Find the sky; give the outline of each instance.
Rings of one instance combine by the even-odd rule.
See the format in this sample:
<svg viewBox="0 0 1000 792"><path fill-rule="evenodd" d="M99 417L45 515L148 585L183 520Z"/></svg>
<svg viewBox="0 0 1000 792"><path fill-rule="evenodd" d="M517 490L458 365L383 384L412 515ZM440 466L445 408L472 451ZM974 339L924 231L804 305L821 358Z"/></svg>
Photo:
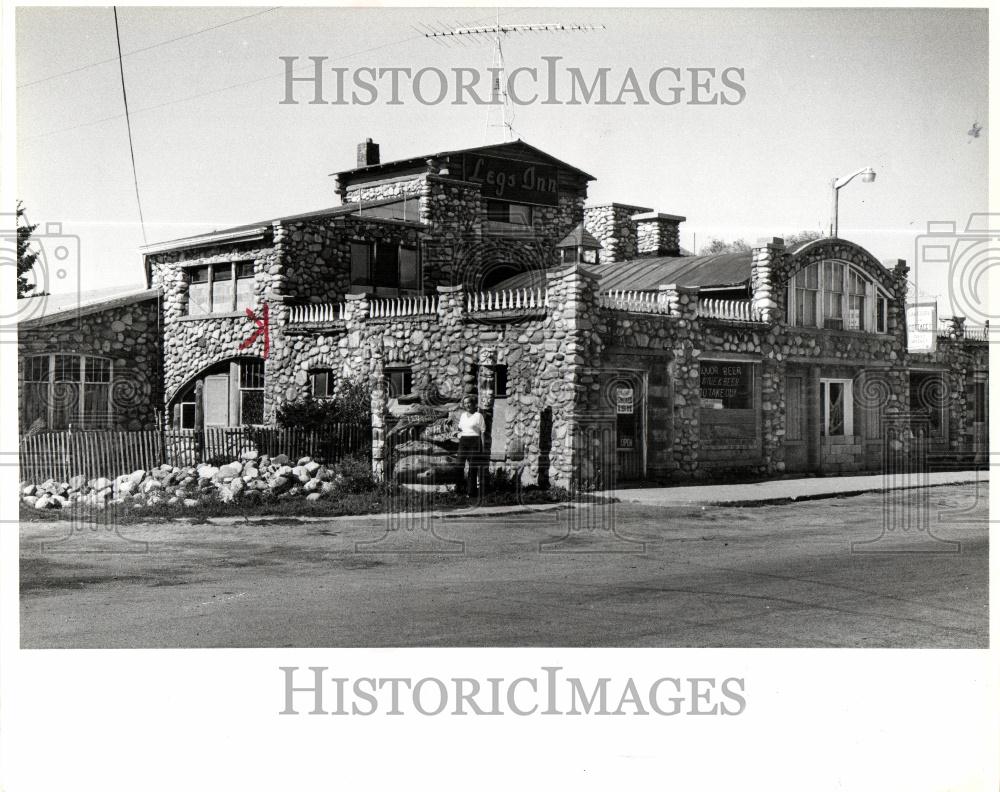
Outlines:
<svg viewBox="0 0 1000 792"><path fill-rule="evenodd" d="M621 201L685 216L680 243L699 248L712 237L752 240L829 226L831 179L870 165L878 174L874 183L853 182L840 192L840 235L864 245L877 259L914 259L914 241L929 221L954 220L962 230L970 213L988 211L987 11L951 9L504 9L503 23L572 23L606 26L595 32L514 34L503 42L507 68L544 66L542 56L558 56L587 75L608 66L614 86L631 67L642 80L659 68L741 67L746 98L736 105L540 105L514 108L516 136L594 175L590 202ZM386 91L370 106L305 103L281 104L285 89L281 56L326 56L328 67L472 67L485 72L493 55L487 41L447 47L422 36L420 24L439 29L493 22L495 11L479 8L391 9L127 8L118 9L124 76L131 116L136 174L148 243L336 205L332 172L354 167L356 144L369 136L380 144L383 161L498 141L498 129L487 136L487 107L421 104L408 95L400 105L388 105ZM142 285L142 244L111 8L18 8L17 15L18 192L33 223L59 223L79 251L79 267L49 281L52 292ZM947 303L947 267L920 270L921 290ZM976 121L985 128L977 139L967 133Z"/></svg>

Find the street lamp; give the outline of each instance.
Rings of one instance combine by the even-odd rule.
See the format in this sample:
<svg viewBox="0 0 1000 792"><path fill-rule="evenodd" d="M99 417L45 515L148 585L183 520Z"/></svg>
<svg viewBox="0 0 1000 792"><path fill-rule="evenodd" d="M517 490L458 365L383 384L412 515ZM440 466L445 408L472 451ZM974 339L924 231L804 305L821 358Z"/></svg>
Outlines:
<svg viewBox="0 0 1000 792"><path fill-rule="evenodd" d="M839 190L851 182L856 177L861 176L863 181L869 183L874 181L876 177L876 173L870 166L859 170L848 176L833 179L831 183L832 187L832 204L830 234L831 237L837 237L838 233L838 198Z"/></svg>

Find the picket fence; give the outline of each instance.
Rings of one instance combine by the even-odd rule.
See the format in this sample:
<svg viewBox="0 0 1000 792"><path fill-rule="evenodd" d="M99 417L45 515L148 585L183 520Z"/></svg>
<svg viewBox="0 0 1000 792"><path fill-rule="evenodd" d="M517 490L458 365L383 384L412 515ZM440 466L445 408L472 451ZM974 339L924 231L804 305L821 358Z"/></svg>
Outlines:
<svg viewBox="0 0 1000 792"><path fill-rule="evenodd" d="M50 478L65 481L72 476L82 475L90 479L100 477L112 478L141 469L147 470L162 465L189 466L204 462L222 463L238 459L242 452L251 450L272 456L286 454L292 461L307 455L322 463L335 463L348 454L371 454L371 430L369 426L358 424L337 424L321 430L291 428L211 427L204 430L128 431L93 430L44 432L22 437L19 449L20 480L27 483L39 483Z"/></svg>

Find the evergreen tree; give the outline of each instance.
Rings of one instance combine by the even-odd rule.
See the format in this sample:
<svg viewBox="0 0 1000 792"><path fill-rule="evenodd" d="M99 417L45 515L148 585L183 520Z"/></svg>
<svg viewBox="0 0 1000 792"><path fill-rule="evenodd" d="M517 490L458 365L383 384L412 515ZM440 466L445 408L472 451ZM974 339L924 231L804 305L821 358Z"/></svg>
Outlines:
<svg viewBox="0 0 1000 792"><path fill-rule="evenodd" d="M16 215L17 227L17 298L28 297L36 285L29 283L27 275L31 272L38 256L39 252L29 249L31 235L37 226L27 222L20 200L17 205Z"/></svg>

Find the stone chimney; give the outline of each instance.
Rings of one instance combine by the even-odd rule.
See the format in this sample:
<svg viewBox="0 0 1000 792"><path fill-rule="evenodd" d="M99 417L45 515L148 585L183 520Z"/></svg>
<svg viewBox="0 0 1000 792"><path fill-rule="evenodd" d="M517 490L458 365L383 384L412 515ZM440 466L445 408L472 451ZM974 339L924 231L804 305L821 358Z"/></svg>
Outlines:
<svg viewBox="0 0 1000 792"><path fill-rule="evenodd" d="M357 166L358 168L374 165L378 165L380 161L379 144L373 142L372 138L368 138L363 142L358 144L357 149Z"/></svg>
<svg viewBox="0 0 1000 792"><path fill-rule="evenodd" d="M685 221L686 217L662 213L637 215L634 219L637 227L637 248L639 256L680 256L679 231L679 224Z"/></svg>
<svg viewBox="0 0 1000 792"><path fill-rule="evenodd" d="M634 215L651 212L649 208L616 203L584 207L584 227L603 245L602 261L609 262L627 260L638 256L638 230Z"/></svg>

